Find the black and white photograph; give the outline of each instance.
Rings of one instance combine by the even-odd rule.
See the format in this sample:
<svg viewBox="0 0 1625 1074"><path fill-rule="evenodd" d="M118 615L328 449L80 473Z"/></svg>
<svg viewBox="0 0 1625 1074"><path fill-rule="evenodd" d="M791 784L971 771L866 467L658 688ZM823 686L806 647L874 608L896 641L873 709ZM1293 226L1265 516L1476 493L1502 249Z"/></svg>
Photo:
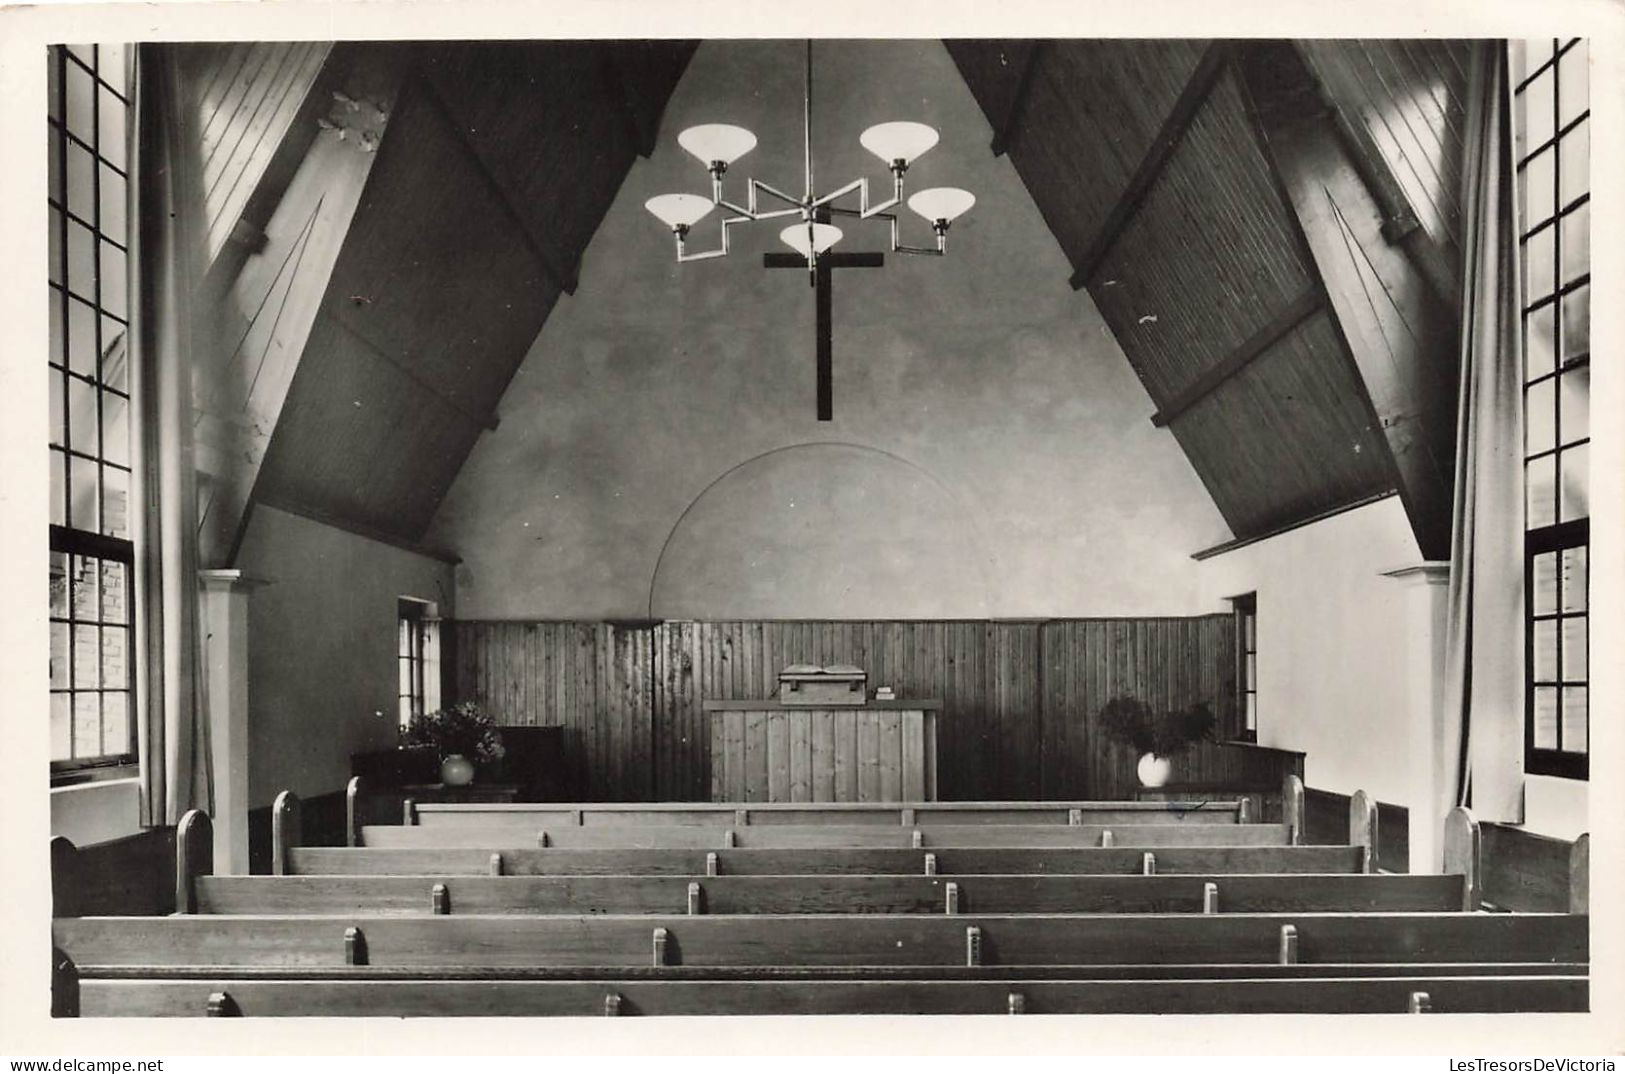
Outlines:
<svg viewBox="0 0 1625 1074"><path fill-rule="evenodd" d="M336 1053L380 1018L421 1054L599 1039L634 1019L704 1031L685 1050L948 1049L955 1038L1060 1052L1201 1050L1620 1055L1616 922L1618 837L1621 476L1617 431L1589 416L1622 413L1616 359L1592 386L1592 339L1618 350L1622 8L1579 2L1484 15L1349 4L1333 20L1150 2L1115 23L1083 6L773 12L626 4L576 10L378 3L7 8L3 79L9 291L3 298L7 580L8 881L27 905L6 923L7 1054L87 1054L127 1030L174 1042L192 1018L224 1054L298 1053L306 1024ZM1308 1036L1268 1040L1294 1014Z"/></svg>

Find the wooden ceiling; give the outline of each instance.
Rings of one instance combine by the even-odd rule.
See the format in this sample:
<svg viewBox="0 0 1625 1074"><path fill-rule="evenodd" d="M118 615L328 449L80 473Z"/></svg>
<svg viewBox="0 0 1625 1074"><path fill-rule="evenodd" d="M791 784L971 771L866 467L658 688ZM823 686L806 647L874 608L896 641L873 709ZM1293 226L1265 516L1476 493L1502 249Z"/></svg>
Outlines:
<svg viewBox="0 0 1625 1074"><path fill-rule="evenodd" d="M1303 50L1290 43L1047 40L946 42L995 131L993 152L1007 152L1073 267L1072 286L1087 288L1157 407L1153 420L1173 432L1239 541L1254 538L1390 491L1401 492L1425 556L1447 555L1455 351L1452 309L1458 212L1455 197L1465 105L1466 49L1458 43L1317 42ZM1359 222L1338 232L1331 222L1352 217Z"/></svg>
<svg viewBox="0 0 1625 1074"><path fill-rule="evenodd" d="M1008 154L1072 266L1072 286L1087 288L1157 408L1151 419L1174 434L1239 541L1258 537L1395 490L1403 497L1424 556L1447 555L1453 449L1459 183L1469 47L1459 42L950 41L945 44L995 131L992 152ZM389 51L403 73L381 145L329 279L254 486L254 498L398 541L418 542L478 436L497 426L500 397L556 302L574 290L583 254L636 156L651 152L665 105L695 47L691 43L623 41L348 46Z"/></svg>
<svg viewBox="0 0 1625 1074"><path fill-rule="evenodd" d="M495 428L501 395L560 295L573 292L584 251L635 157L649 151L665 104L695 46L691 42L438 43L368 48L403 50L406 73L357 211L346 235L255 485L254 499L399 541L417 542L480 433Z"/></svg>

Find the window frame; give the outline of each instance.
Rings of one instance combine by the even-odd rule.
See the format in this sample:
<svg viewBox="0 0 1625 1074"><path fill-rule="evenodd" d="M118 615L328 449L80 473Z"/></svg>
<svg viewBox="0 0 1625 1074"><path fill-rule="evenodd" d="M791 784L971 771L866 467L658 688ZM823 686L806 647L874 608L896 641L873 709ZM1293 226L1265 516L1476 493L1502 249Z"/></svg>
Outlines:
<svg viewBox="0 0 1625 1074"><path fill-rule="evenodd" d="M1519 376L1524 408L1524 427L1520 452L1524 570L1523 630L1524 652L1524 767L1527 774L1589 780L1589 614L1589 472L1585 476L1587 514L1565 519L1564 454L1579 448L1589 471L1589 388L1584 398L1586 436L1565 439L1565 379L1577 371L1590 369L1589 303L1582 314L1587 337L1584 349L1567 356L1570 328L1564 317L1567 297L1590 289L1589 216L1591 188L1588 145L1585 189L1565 199L1565 141L1591 138L1589 80L1585 107L1564 119L1563 63L1583 63L1582 38L1551 38L1537 64L1526 63L1514 86L1515 206L1522 292L1519 296L1519 328L1525 342ZM1548 78L1551 110L1549 132L1536 144L1526 147L1528 89L1542 77ZM1585 748L1564 750L1564 697L1571 688L1586 691ZM1532 320L1550 309L1552 322L1550 367L1531 374L1529 340ZM1566 600L1562 553L1575 549L1586 550L1585 595L1577 610ZM1542 463L1550 469L1552 521L1531 525L1531 472ZM1565 224L1582 212L1588 229L1585 261L1572 276L1566 271ZM1531 392L1550 391L1550 443L1530 451ZM1565 624L1577 620L1584 625L1586 658L1578 679L1565 670ZM1554 691L1555 748L1537 746L1536 707L1537 691ZM1536 567L1540 556L1553 555L1553 609L1538 613L1535 604ZM1550 162L1549 201L1530 207L1529 166L1536 161L1543 170ZM1531 283L1529 271L1531 241L1546 244L1549 235L1550 278ZM1537 678L1537 636L1544 623L1552 623L1551 678ZM1523 43L1514 47L1527 51L1531 42Z"/></svg>
<svg viewBox="0 0 1625 1074"><path fill-rule="evenodd" d="M102 69L103 45L47 44L49 172L47 221L55 243L48 271L48 299L56 320L47 351L52 423L47 438L50 489L49 554L65 561L64 595L47 610L48 630L54 641L59 627L65 633L64 672L52 669L49 719L54 718L57 697L66 696L70 756L49 758L50 783L57 786L126 776L139 769L139 684L143 669L137 638L136 527L138 447L133 437L134 409L128 291L131 217L129 212L130 102L128 52L118 51L121 69L111 82ZM73 757L80 696L97 697L97 735L105 740L107 715L104 698L110 693L124 695L126 749ZM105 685L105 633L108 628L123 631L123 686ZM94 630L98 667L95 686L83 685L78 674L80 629ZM108 532L109 472L122 474L125 516L122 536ZM122 399L126 441L120 462L108 448L108 398ZM77 591L77 564L94 562L97 576L94 614L81 612ZM107 563L122 566L122 619L108 619L105 584ZM109 306L107 256L124 259L125 300L117 310ZM113 147L104 142L104 108L111 104L124 110L117 131L124 141L117 162L106 153ZM118 223L103 218L105 182L123 182L126 200ZM74 436L76 397L94 400L94 437ZM74 488L89 467L94 482L89 521L77 517ZM71 236L81 232L90 238L89 288L81 278L85 266L75 266ZM73 351L85 311L92 327L89 372ZM75 205L74 160L89 162L88 206ZM89 85L88 118L79 110L70 114L70 76ZM125 364L122 387L109 375L108 359L122 334Z"/></svg>
<svg viewBox="0 0 1625 1074"><path fill-rule="evenodd" d="M1257 661L1257 592L1253 591L1228 598L1231 605L1235 634L1235 695L1236 711L1233 736L1234 741L1256 743L1258 738L1256 665ZM1253 699L1251 709L1248 704L1249 698ZM1249 712L1253 718L1249 724Z"/></svg>
<svg viewBox="0 0 1625 1074"><path fill-rule="evenodd" d="M403 732L413 720L427 714L428 693L426 687L429 625L431 606L425 601L402 597L397 599L397 684L401 681L401 663L406 663L407 692L397 691L397 724Z"/></svg>

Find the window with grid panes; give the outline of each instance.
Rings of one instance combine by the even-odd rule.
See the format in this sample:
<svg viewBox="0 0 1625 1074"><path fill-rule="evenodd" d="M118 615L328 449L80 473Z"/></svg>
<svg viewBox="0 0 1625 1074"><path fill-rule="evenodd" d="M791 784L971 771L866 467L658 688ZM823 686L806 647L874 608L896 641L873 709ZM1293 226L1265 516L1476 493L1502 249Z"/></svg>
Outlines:
<svg viewBox="0 0 1625 1074"><path fill-rule="evenodd" d="M1256 619L1256 593L1250 593L1231 598L1236 635L1237 665L1236 669L1238 714L1236 737L1241 741L1257 742Z"/></svg>
<svg viewBox="0 0 1625 1074"><path fill-rule="evenodd" d="M410 725L414 717L422 716L425 712L426 626L426 606L423 602L403 598L398 601L398 688L399 726L404 729Z"/></svg>
<svg viewBox="0 0 1625 1074"><path fill-rule="evenodd" d="M50 744L53 775L135 762L134 567L128 289L128 68L124 46L67 45L48 47L49 395L50 563Z"/></svg>
<svg viewBox="0 0 1625 1074"><path fill-rule="evenodd" d="M1590 127L1588 42L1578 39L1535 39L1510 47L1515 91L1514 117L1523 298L1525 438L1524 446L1525 518L1526 771L1585 779L1589 770L1588 622L1589 482L1589 269Z"/></svg>

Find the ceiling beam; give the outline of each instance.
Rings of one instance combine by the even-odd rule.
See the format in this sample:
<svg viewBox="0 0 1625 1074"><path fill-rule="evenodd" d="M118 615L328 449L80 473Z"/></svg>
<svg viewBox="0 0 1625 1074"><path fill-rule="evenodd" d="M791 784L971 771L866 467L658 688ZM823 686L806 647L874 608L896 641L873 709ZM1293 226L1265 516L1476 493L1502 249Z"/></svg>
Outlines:
<svg viewBox="0 0 1625 1074"><path fill-rule="evenodd" d="M1163 428L1239 373L1277 342L1324 307L1323 297L1317 288L1304 293L1234 349L1222 360L1209 368L1164 404L1151 420L1155 426Z"/></svg>
<svg viewBox="0 0 1625 1074"><path fill-rule="evenodd" d="M1424 558L1448 559L1450 549L1458 357L1455 311L1434 292L1417 266L1382 234L1383 215L1337 132L1311 71L1291 42L1260 42L1238 47L1236 61L1251 124L1292 217L1304 257L1318 275L1347 362L1388 457L1387 462Z"/></svg>
<svg viewBox="0 0 1625 1074"><path fill-rule="evenodd" d="M1214 41L1209 44L1169 113L1165 118L1153 142L1090 246L1076 264L1070 283L1074 290L1081 289L1088 284L1136 214L1144 199L1154 185L1223 71L1226 60L1233 46L1227 41Z"/></svg>
<svg viewBox="0 0 1625 1074"><path fill-rule="evenodd" d="M363 349L418 387L446 409L470 424L493 432L499 427L499 419L495 414L480 415L464 406L422 376L404 359L393 354L375 342L338 307L329 307L328 314L342 331L361 345Z"/></svg>
<svg viewBox="0 0 1625 1074"><path fill-rule="evenodd" d="M1395 495L1394 490L1385 490L1312 514L1276 525L1255 534L1226 541L1192 553L1191 559L1201 561L1236 550L1380 501Z"/></svg>
<svg viewBox="0 0 1625 1074"><path fill-rule="evenodd" d="M1025 55L1021 63L1015 90L1006 112L996 129L991 144L991 150L995 156L1005 155L1020 130L1032 81L1042 54L1048 46L1045 40L1028 41Z"/></svg>
<svg viewBox="0 0 1625 1074"><path fill-rule="evenodd" d="M432 110L453 134L483 182L515 226L520 237L542 271L565 293L573 295L579 282L576 266L561 265L539 236L535 235L527 224L524 216L514 204L505 186L490 169L463 125L433 83L433 79L420 69L412 83Z"/></svg>

